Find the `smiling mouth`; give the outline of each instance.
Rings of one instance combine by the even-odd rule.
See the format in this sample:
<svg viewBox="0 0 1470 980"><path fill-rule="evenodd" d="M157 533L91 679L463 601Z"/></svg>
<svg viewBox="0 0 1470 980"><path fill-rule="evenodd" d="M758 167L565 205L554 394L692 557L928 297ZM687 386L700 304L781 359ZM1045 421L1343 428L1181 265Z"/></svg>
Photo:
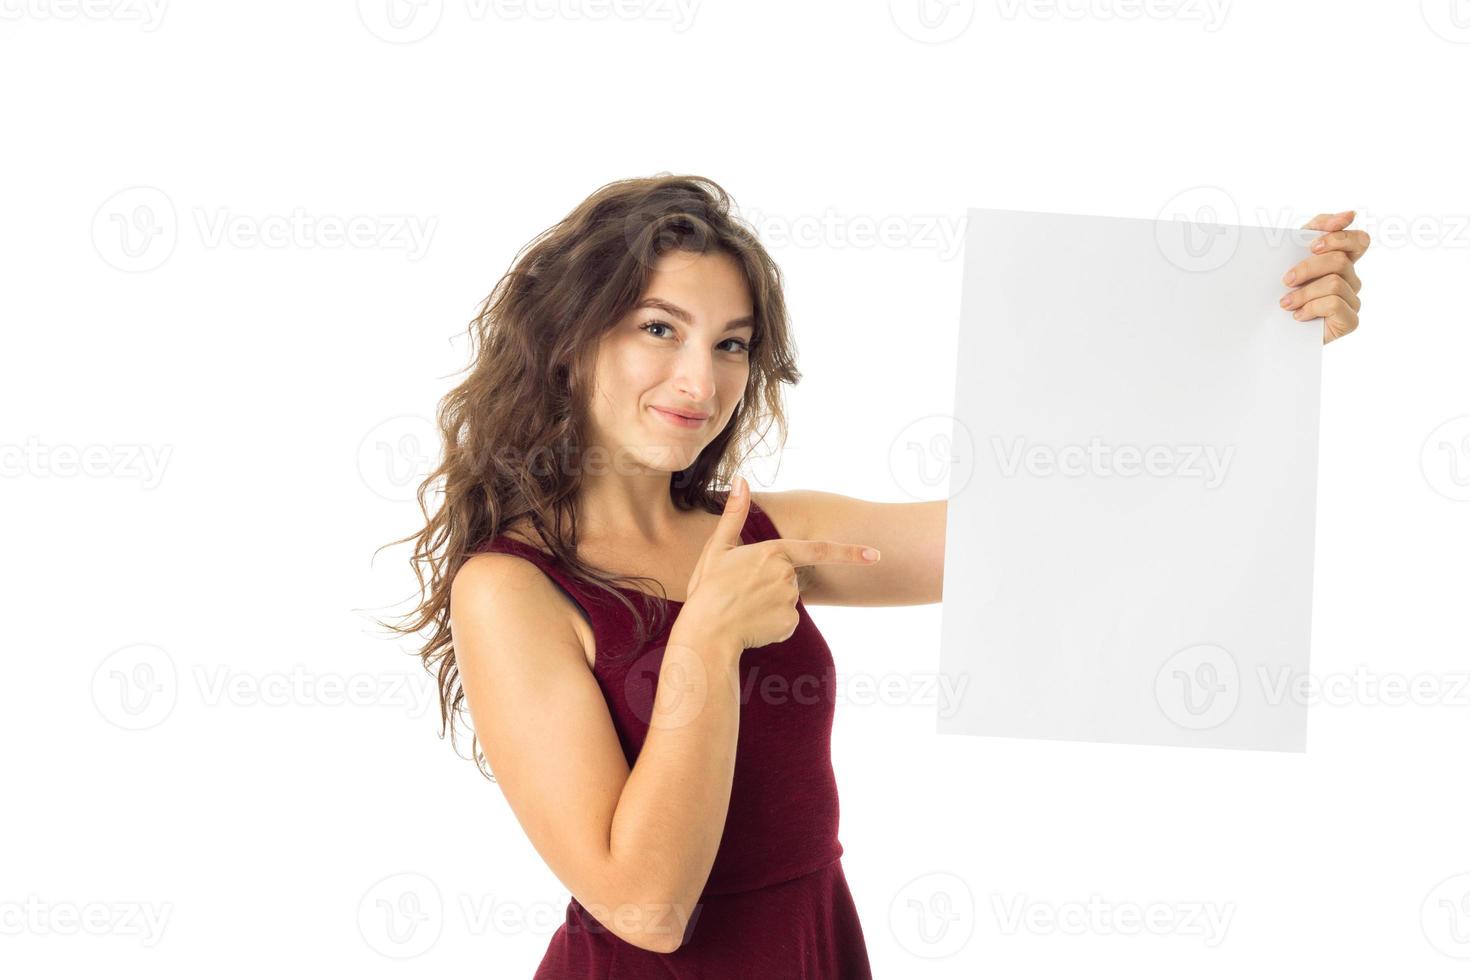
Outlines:
<svg viewBox="0 0 1470 980"><path fill-rule="evenodd" d="M687 417L674 412L668 411L655 406L651 406L652 410L669 422L678 426L691 429L703 426L706 420Z"/></svg>

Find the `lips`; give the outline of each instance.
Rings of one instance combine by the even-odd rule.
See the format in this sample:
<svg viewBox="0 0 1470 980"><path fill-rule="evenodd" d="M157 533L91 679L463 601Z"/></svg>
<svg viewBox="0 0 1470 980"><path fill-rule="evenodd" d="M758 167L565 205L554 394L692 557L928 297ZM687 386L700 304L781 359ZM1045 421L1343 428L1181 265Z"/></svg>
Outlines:
<svg viewBox="0 0 1470 980"><path fill-rule="evenodd" d="M666 409L659 406L651 406L651 409L670 425L684 429L693 430L702 428L708 416L700 417L689 417L670 409Z"/></svg>
<svg viewBox="0 0 1470 980"><path fill-rule="evenodd" d="M701 413L660 406L653 406L657 410L692 421L703 421L709 417L709 413Z"/></svg>

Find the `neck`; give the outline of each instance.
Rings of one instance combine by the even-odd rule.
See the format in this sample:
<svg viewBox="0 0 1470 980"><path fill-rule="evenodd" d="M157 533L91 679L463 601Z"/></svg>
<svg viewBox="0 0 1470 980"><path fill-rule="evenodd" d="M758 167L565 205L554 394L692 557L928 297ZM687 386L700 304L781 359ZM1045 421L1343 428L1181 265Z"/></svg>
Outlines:
<svg viewBox="0 0 1470 980"><path fill-rule="evenodd" d="M677 538L683 513L676 508L670 497L671 474L665 471L641 470L634 473L605 472L586 476L576 499L579 539L614 539L634 546L645 545L653 549Z"/></svg>

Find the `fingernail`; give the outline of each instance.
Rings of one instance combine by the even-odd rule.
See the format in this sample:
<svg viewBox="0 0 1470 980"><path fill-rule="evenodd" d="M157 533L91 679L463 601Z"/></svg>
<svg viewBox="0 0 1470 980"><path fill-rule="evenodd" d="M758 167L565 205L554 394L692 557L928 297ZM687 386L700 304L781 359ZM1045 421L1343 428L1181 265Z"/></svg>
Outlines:
<svg viewBox="0 0 1470 980"><path fill-rule="evenodd" d="M745 482L743 477L737 475L735 478L733 487L731 492L733 496L738 497L744 492L745 486Z"/></svg>
<svg viewBox="0 0 1470 980"><path fill-rule="evenodd" d="M872 548L864 548L862 552L863 558L870 561L875 561L879 559L881 553L877 550Z"/></svg>
<svg viewBox="0 0 1470 980"><path fill-rule="evenodd" d="M1283 282L1288 285L1293 284L1296 280L1296 274L1294 270L1290 270L1283 278Z"/></svg>
<svg viewBox="0 0 1470 980"><path fill-rule="evenodd" d="M1284 308L1289 306L1291 295L1290 293L1282 296L1280 300L1280 305Z"/></svg>
<svg viewBox="0 0 1470 980"><path fill-rule="evenodd" d="M1319 239L1313 243L1311 247L1312 251L1320 253L1325 249L1325 240Z"/></svg>

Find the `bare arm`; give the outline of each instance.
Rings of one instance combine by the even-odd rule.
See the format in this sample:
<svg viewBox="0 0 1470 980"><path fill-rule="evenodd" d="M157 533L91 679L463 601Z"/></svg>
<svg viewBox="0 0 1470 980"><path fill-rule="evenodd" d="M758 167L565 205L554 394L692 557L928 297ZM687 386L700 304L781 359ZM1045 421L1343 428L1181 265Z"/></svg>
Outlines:
<svg viewBox="0 0 1470 980"><path fill-rule="evenodd" d="M942 599L947 506L947 500L888 503L872 502L833 493L808 490L754 493L755 503L768 512L783 537L858 542L880 549L882 560L873 567L821 565L803 569L802 602L807 605L888 606L936 603Z"/></svg>
<svg viewBox="0 0 1470 980"><path fill-rule="evenodd" d="M695 905L708 880L723 835L731 795L739 724L739 647L691 624L682 611L673 627L664 654L650 729L621 795L611 827L611 849L614 861L622 866L639 868L656 882L655 894L671 907L681 925L696 913Z"/></svg>
<svg viewBox="0 0 1470 980"><path fill-rule="evenodd" d="M488 763L519 822L554 874L599 922L628 943L660 953L677 949L712 866L727 815L738 730L738 651L727 641L710 641L681 616L672 629L661 672L651 728L632 771L628 767L601 692L587 665L571 602L535 566L513 555L487 554L472 557L457 573L450 596L453 642L467 704Z"/></svg>

